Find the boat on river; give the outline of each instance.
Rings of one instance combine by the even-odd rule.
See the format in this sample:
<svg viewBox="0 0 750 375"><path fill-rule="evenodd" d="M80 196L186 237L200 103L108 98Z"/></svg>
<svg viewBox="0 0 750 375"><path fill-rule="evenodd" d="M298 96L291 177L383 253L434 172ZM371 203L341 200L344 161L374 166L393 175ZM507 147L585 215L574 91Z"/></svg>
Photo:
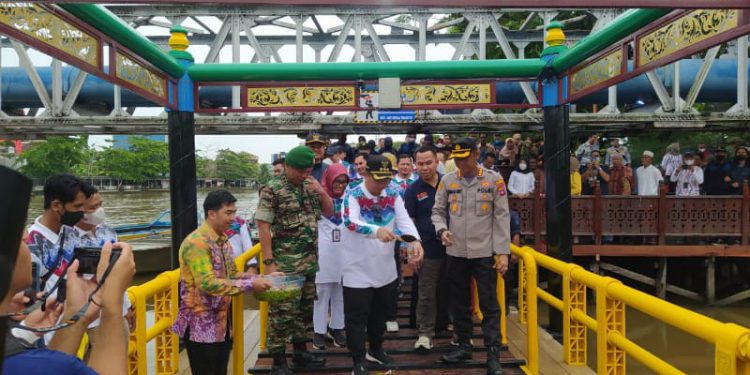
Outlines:
<svg viewBox="0 0 750 375"><path fill-rule="evenodd" d="M114 228L120 240L125 241L133 241L148 238L163 238L171 236L171 210L166 210L159 215L153 222L147 223L131 224L115 226Z"/></svg>

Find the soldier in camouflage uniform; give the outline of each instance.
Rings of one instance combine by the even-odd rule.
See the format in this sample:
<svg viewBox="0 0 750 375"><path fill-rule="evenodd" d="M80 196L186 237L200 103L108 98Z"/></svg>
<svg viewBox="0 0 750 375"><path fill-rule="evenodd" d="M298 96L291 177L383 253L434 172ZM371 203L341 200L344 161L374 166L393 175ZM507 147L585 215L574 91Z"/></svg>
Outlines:
<svg viewBox="0 0 750 375"><path fill-rule="evenodd" d="M312 325L313 306L316 293L314 280L318 270L317 255L317 223L322 214L329 218L333 213L333 202L318 182L310 175L314 161L314 153L308 147L298 146L286 154L284 173L270 182L261 189L259 203L255 216L258 227L266 274L278 271L306 277L300 302L278 303L269 305L269 327L267 343L268 350L273 356L272 374L278 375L291 374L285 359L285 347L291 340L294 348L293 361L296 367L315 366L325 366L325 360L308 352L306 346L307 333Z"/></svg>

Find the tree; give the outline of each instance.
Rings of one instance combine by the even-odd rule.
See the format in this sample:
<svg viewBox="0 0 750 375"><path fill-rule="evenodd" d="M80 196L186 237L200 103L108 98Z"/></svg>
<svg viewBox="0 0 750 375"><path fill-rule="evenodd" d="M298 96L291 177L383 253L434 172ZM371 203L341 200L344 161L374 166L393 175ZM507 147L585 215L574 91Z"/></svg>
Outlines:
<svg viewBox="0 0 750 375"><path fill-rule="evenodd" d="M235 152L228 149L223 149L218 151L216 158L216 177L225 180L238 180L251 179L257 177L259 171L259 167L257 162L257 158L251 154L246 152Z"/></svg>
<svg viewBox="0 0 750 375"><path fill-rule="evenodd" d="M120 149L110 146L102 150L96 166L106 175L118 180L118 189L124 181L142 182L148 179L163 177L167 176L169 168L167 143L152 140L142 137L133 136L129 138L130 149Z"/></svg>
<svg viewBox="0 0 750 375"><path fill-rule="evenodd" d="M84 162L85 156L88 149L88 138L85 136L75 136L71 137L63 136L50 136L46 142L41 142L33 146L28 150L23 152L19 160L21 164L20 171L25 174L34 177L44 178L61 173L71 173L75 171L76 166Z"/></svg>
<svg viewBox="0 0 750 375"><path fill-rule="evenodd" d="M257 181L259 185L263 185L268 183L273 177L272 170L272 166L269 164L262 164L259 168L259 172L257 176Z"/></svg>

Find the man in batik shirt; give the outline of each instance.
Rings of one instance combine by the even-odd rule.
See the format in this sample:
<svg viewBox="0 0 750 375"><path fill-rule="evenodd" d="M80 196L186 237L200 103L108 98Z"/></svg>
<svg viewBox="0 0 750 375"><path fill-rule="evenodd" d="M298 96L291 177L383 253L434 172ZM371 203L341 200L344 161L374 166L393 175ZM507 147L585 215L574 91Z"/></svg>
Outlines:
<svg viewBox="0 0 750 375"><path fill-rule="evenodd" d="M219 190L207 194L204 204L205 223L186 237L179 250L180 273L180 304L177 318L171 330L182 338L187 351L192 373L204 375L226 375L229 356L232 346L229 311L231 306L231 296L246 292L267 290L272 284L266 279L241 273L235 267L232 248L225 233L230 227L236 213L236 198L226 190Z"/></svg>

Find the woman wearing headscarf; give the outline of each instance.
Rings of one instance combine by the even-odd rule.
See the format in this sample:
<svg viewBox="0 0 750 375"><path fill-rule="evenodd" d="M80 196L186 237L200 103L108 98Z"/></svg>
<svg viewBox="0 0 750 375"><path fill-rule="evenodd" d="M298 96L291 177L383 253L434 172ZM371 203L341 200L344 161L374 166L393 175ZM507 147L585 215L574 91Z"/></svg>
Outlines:
<svg viewBox="0 0 750 375"><path fill-rule="evenodd" d="M324 217L319 220L318 227L319 270L316 275L316 286L317 298L314 303L313 320L314 327L313 348L320 350L326 349L326 334L333 340L333 345L337 347L344 347L346 343L344 332L344 317L343 290L341 282L341 263L343 247L341 240L341 231L346 230L342 223L342 212L344 193L349 181L347 169L342 164L333 164L324 172L322 186L334 202L334 214L330 217ZM328 335L328 323L329 310L331 318L330 323L331 331Z"/></svg>
<svg viewBox="0 0 750 375"><path fill-rule="evenodd" d="M522 198L528 197L533 192L535 184L535 178L530 168L528 168L528 163L527 159L522 159L516 168L511 174L508 185L508 190L515 196Z"/></svg>
<svg viewBox="0 0 750 375"><path fill-rule="evenodd" d="M515 161L516 157L518 154L518 148L512 138L507 138L505 144L499 154L501 160L509 160L512 166Z"/></svg>

